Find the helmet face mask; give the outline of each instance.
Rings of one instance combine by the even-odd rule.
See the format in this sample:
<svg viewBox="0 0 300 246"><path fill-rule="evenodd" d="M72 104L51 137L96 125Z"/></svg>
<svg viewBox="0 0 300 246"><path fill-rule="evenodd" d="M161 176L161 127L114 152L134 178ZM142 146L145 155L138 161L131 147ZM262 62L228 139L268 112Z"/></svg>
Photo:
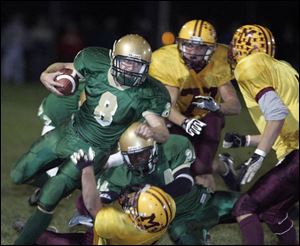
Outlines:
<svg viewBox="0 0 300 246"><path fill-rule="evenodd" d="M152 138L146 139L141 137L136 134L136 130L139 128L142 123L138 122L134 122L121 136L119 142L119 146L123 159L129 170L133 172L134 175L141 176L147 175L151 173L155 170L156 164L158 160L158 149L156 143Z"/></svg>
<svg viewBox="0 0 300 246"><path fill-rule="evenodd" d="M149 63L136 59L122 56L115 56L112 62L112 74L113 76L119 84L127 86L131 86L133 87L142 85L146 78L148 73L149 67Z"/></svg>
<svg viewBox="0 0 300 246"><path fill-rule="evenodd" d="M157 149L156 144L152 147L148 147L134 151L123 152L121 151L123 158L123 159L129 170L133 172L134 175L139 176L145 176L150 174L155 170L157 159Z"/></svg>
<svg viewBox="0 0 300 246"><path fill-rule="evenodd" d="M180 52L182 58L189 69L193 69L197 72L201 71L208 63L215 50L216 46L213 44L205 44L201 42L192 40L178 39L178 48Z"/></svg>
<svg viewBox="0 0 300 246"><path fill-rule="evenodd" d="M145 82L147 77L152 54L151 47L145 39L138 35L129 34L123 37L118 40L114 43L113 49L111 55L111 62L112 60L111 69L111 73L116 82L122 85L133 87L140 86Z"/></svg>
<svg viewBox="0 0 300 246"><path fill-rule="evenodd" d="M216 33L214 28L211 24L206 21L200 20L193 20L186 23L181 29L178 36L177 41L177 46L181 56L185 64L189 69L193 69L198 73L208 64L216 48Z"/></svg>

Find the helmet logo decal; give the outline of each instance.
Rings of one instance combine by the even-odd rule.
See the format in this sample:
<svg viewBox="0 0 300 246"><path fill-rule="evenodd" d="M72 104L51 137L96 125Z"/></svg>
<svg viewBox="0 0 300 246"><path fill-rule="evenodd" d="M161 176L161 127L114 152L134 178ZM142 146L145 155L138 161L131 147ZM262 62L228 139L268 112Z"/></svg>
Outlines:
<svg viewBox="0 0 300 246"><path fill-rule="evenodd" d="M129 52L128 57L137 59L141 60L141 55L132 53L130 53Z"/></svg>
<svg viewBox="0 0 300 246"><path fill-rule="evenodd" d="M140 217L142 222L146 221L147 220L148 220L146 225L144 225L144 227L146 230L153 227L159 226L159 223L155 221L154 221L156 217L154 213L153 213L149 216L142 217L144 216L142 216Z"/></svg>

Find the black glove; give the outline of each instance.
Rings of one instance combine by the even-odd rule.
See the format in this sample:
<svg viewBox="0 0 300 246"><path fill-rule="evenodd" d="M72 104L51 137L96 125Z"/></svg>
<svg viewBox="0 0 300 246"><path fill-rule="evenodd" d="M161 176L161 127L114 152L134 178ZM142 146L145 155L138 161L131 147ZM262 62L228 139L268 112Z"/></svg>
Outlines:
<svg viewBox="0 0 300 246"><path fill-rule="evenodd" d="M242 135L240 135L237 133L226 133L223 142L223 148L232 148L245 147L246 145L246 136Z"/></svg>
<svg viewBox="0 0 300 246"><path fill-rule="evenodd" d="M90 147L88 151L88 154L85 154L83 150L81 148L78 152L74 152L71 156L70 158L77 168L81 171L86 167L91 166L93 166L94 162L95 153L91 147Z"/></svg>
<svg viewBox="0 0 300 246"><path fill-rule="evenodd" d="M243 185L252 181L253 178L262 165L264 158L266 154L263 151L256 149L252 156L245 162L241 165L238 171L238 182Z"/></svg>

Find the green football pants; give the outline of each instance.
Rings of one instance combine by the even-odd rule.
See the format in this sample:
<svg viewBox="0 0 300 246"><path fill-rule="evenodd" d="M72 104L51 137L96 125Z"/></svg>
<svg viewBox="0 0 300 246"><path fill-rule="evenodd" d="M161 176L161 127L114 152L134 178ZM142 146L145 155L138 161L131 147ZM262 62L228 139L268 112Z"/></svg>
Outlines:
<svg viewBox="0 0 300 246"><path fill-rule="evenodd" d="M199 207L196 209L187 213L175 217L175 218L169 227L169 234L171 238L176 244L183 245L207 245L208 230L214 226L218 224L223 223L229 221L229 217L233 218L231 215L232 209L235 203L240 196L240 193L234 192L218 191L213 193L206 203L203 206L199 204Z"/></svg>
<svg viewBox="0 0 300 246"><path fill-rule="evenodd" d="M49 163L53 164L53 160L58 159L65 159L60 166L58 174L47 181L41 190L39 202L42 207L48 211L53 210L61 198L62 198L70 194L75 189L80 187L81 181L81 174L69 157L80 149L83 149L86 153L90 145L79 137L71 125L71 123L67 123L39 138L31 147L29 151L22 156L11 171L11 177L14 183L19 184L30 183L49 168ZM92 147L95 152L95 164L94 169L96 174L101 171L109 156L110 150Z"/></svg>

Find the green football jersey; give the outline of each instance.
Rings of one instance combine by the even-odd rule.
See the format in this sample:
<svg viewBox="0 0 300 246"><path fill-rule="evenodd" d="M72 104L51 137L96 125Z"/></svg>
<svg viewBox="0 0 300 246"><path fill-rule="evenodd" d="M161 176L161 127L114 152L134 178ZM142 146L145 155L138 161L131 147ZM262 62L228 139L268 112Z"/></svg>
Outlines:
<svg viewBox="0 0 300 246"><path fill-rule="evenodd" d="M52 93L49 94L42 102L39 108L38 112L38 116L44 121L46 125L51 125L55 127L70 119L71 115L77 111L79 107L79 103L80 95L84 88L85 82L84 80L80 80L78 87L74 94L69 96L58 96Z"/></svg>
<svg viewBox="0 0 300 246"><path fill-rule="evenodd" d="M111 63L108 49L95 47L91 47L83 50L75 57L74 64L75 69L85 78L86 82L85 90L86 96L86 100L74 117L74 127L83 139L96 146L100 146L104 148L111 148L118 140L120 136L133 122L141 120L144 112L152 112L158 115L167 117L170 109L170 97L165 87L158 81L148 76L143 85L139 87L130 87L125 89L119 88L109 82L110 68Z"/></svg>
<svg viewBox="0 0 300 246"><path fill-rule="evenodd" d="M188 175L185 173L189 173L190 166L195 159L194 149L190 141L186 137L178 135L171 135L166 143L158 145L158 161L154 172L146 176L136 176L129 170L125 164L108 169L102 174L98 180L98 188L100 192L105 192L112 191L120 193L125 186L140 184L149 184L161 187L170 183L177 177L181 175ZM187 212L199 207L199 199L201 191L197 186L193 186L192 190L188 193L175 198L176 206L176 216Z"/></svg>

